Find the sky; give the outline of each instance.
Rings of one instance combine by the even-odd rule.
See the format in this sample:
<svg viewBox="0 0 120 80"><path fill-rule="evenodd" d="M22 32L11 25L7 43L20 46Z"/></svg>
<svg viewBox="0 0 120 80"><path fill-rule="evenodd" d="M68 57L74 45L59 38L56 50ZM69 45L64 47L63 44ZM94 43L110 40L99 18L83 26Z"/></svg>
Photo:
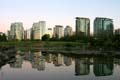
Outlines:
<svg viewBox="0 0 120 80"><path fill-rule="evenodd" d="M113 19L114 23L115 29L120 28L120 0L0 0L0 32L4 32L6 33L10 28L11 23L18 22L23 22L24 28L24 29L28 29L31 28L33 23L35 22L42 21L46 21L47 25L47 27L53 28L56 25L62 25L65 27L66 25L70 25L73 29L74 31L75 29L75 17L85 17L90 18L91 23L91 27L90 29L92 34L93 30L93 22L96 16L97 17L105 17Z"/></svg>

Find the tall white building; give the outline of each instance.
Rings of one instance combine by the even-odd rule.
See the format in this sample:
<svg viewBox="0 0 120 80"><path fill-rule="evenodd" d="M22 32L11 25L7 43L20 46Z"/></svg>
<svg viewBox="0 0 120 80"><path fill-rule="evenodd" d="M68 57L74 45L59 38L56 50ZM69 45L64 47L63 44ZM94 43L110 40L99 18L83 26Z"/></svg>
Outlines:
<svg viewBox="0 0 120 80"><path fill-rule="evenodd" d="M11 26L9 33L9 34L10 37L9 37L12 41L13 39L16 40L22 40L24 37L24 32L23 23L19 22L14 22L16 23L12 23Z"/></svg>
<svg viewBox="0 0 120 80"><path fill-rule="evenodd" d="M64 36L63 33L63 26L59 25L56 25L54 28L53 37L58 38L60 38Z"/></svg>
<svg viewBox="0 0 120 80"><path fill-rule="evenodd" d="M72 27L68 26L66 26L66 28L64 30L64 36L72 36L73 32L72 31Z"/></svg>
<svg viewBox="0 0 120 80"><path fill-rule="evenodd" d="M42 36L45 35L46 31L45 33L46 27L46 22L44 21L40 21L36 23L33 23L32 29L33 33L33 39L40 39L41 41Z"/></svg>

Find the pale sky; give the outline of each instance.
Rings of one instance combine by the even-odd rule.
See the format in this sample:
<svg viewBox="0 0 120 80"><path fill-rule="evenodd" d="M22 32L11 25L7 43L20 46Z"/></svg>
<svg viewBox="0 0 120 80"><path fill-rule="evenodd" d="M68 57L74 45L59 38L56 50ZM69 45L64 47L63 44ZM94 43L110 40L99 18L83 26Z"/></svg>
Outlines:
<svg viewBox="0 0 120 80"><path fill-rule="evenodd" d="M90 18L91 22L91 32L93 32L93 21L95 18L96 17L103 17L112 18L114 21L115 29L118 28L120 28L120 0L0 0L0 32L7 32L10 28L11 23L16 22L23 22L24 26L24 29L28 29L32 27L33 22L44 21L48 22L47 23L47 27L51 27L52 28L56 25L62 25L65 27L66 25L70 25L73 29L74 31L75 29L75 17L86 17Z"/></svg>

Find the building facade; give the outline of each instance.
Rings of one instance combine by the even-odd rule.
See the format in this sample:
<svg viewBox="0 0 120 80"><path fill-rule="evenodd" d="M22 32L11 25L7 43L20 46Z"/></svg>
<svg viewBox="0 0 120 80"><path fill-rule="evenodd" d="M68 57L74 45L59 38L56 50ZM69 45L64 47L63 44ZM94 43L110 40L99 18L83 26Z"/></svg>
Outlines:
<svg viewBox="0 0 120 80"><path fill-rule="evenodd" d="M101 18L97 17L94 21L94 36L96 37L109 36L113 35L114 26L113 25L113 20L108 18Z"/></svg>
<svg viewBox="0 0 120 80"><path fill-rule="evenodd" d="M29 39L30 40L32 35L31 32L32 34L32 29L31 28L27 30L27 39Z"/></svg>
<svg viewBox="0 0 120 80"><path fill-rule="evenodd" d="M64 34L65 38L67 36L72 36L73 32L72 31L72 27L68 26L66 26L66 28L64 30Z"/></svg>
<svg viewBox="0 0 120 80"><path fill-rule="evenodd" d="M53 37L56 38L62 38L63 36L63 26L59 25L56 25L54 28Z"/></svg>
<svg viewBox="0 0 120 80"><path fill-rule="evenodd" d="M31 40L32 36L32 28L25 30L24 33L24 39L27 40Z"/></svg>
<svg viewBox="0 0 120 80"><path fill-rule="evenodd" d="M45 35L46 31L45 32L46 28L46 22L44 21L40 21L36 23L33 23L32 29L33 33L32 36L33 34L33 39L37 40L41 40L43 35Z"/></svg>
<svg viewBox="0 0 120 80"><path fill-rule="evenodd" d="M9 39L12 40L20 40L24 39L24 32L23 23L19 22L15 22L17 23L12 23L11 26L10 31L8 31L9 33L9 37L10 35Z"/></svg>
<svg viewBox="0 0 120 80"><path fill-rule="evenodd" d="M90 19L89 18L77 17L76 18L76 35L79 36L90 36Z"/></svg>

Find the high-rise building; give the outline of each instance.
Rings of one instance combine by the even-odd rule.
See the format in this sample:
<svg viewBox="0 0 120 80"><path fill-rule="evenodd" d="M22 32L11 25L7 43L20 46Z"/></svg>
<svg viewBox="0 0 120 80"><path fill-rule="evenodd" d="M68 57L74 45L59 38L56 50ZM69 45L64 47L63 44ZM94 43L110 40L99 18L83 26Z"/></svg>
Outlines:
<svg viewBox="0 0 120 80"><path fill-rule="evenodd" d="M45 35L46 26L46 22L44 21L40 21L36 23L33 23L32 32L33 30L33 39L40 39L41 41L42 36Z"/></svg>
<svg viewBox="0 0 120 80"><path fill-rule="evenodd" d="M11 26L9 33L10 38L11 40L15 39L18 40L22 40L24 37L24 32L23 23L19 22L15 22L17 23L12 23Z"/></svg>
<svg viewBox="0 0 120 80"><path fill-rule="evenodd" d="M64 37L63 36L63 26L59 25L56 25L54 28L53 37L58 38Z"/></svg>
<svg viewBox="0 0 120 80"><path fill-rule="evenodd" d="M90 36L90 19L89 18L77 17L76 18L76 35L79 36Z"/></svg>
<svg viewBox="0 0 120 80"><path fill-rule="evenodd" d="M72 36L73 32L72 31L72 27L68 26L66 26L66 28L64 30L64 36Z"/></svg>
<svg viewBox="0 0 120 80"><path fill-rule="evenodd" d="M96 37L109 36L113 35L113 31L114 27L113 24L113 20L108 18L103 18L97 17L94 21L94 36Z"/></svg>

